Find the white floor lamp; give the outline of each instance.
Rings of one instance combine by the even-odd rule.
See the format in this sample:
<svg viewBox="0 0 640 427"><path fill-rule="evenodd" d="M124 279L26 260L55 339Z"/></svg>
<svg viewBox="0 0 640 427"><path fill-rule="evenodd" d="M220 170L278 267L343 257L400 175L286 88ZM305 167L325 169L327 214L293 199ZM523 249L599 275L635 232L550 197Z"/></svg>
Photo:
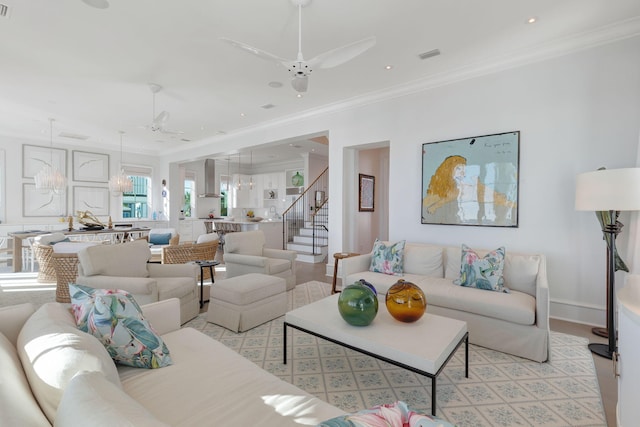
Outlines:
<svg viewBox="0 0 640 427"><path fill-rule="evenodd" d="M617 348L615 320L615 264L616 254L615 241L622 228L622 224L617 221L620 211L631 211L640 210L640 168L610 169L603 169L577 175L575 206L577 210L585 211L608 212L604 217L602 229L607 245L607 316L608 344L593 343L589 344L589 349L596 354L611 359Z"/></svg>

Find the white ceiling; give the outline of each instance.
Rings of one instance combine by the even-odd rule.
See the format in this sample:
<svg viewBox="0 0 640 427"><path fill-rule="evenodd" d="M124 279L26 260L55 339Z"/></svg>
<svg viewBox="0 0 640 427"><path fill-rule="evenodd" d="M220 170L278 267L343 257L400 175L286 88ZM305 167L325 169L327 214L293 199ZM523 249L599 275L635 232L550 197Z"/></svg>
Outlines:
<svg viewBox="0 0 640 427"><path fill-rule="evenodd" d="M640 0L314 0L303 11L302 50L306 60L328 50L374 35L378 43L362 55L336 68L314 70L306 96L297 98L286 69L220 42L220 36L235 39L285 58L296 58L298 25L297 10L289 0L198 0L178 1L156 0L110 0L108 9L94 9L80 0L0 0L0 4L9 5L9 17L0 18L0 134L49 141L48 117L55 117L54 134L64 132L89 136L85 142L55 136L54 141L82 145L119 146L118 130L126 131L125 150L146 153L169 153L200 140L215 142L220 132L231 133L243 128L347 101L439 80L493 64L510 64L561 53L566 50L640 33ZM152 122L152 97L148 82L160 84L164 89L156 95L156 114L163 110L171 113L167 128L184 131L180 136L164 135L142 128ZM420 61L418 54L438 48L442 55ZM532 15L539 19L534 25L525 24ZM282 82L282 88L271 88L268 82ZM276 108L264 109L265 104L273 104Z"/></svg>

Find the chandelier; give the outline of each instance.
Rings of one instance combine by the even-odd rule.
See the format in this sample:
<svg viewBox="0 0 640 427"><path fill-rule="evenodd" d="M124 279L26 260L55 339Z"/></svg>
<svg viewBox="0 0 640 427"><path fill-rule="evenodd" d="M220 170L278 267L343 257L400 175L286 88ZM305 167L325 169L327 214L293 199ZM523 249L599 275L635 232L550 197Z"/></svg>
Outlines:
<svg viewBox="0 0 640 427"><path fill-rule="evenodd" d="M112 176L109 181L109 189L113 196L117 196L123 193L127 193L132 191L133 187L133 183L125 173L122 167L122 163L123 143L122 141L124 132L120 130L120 169L119 174Z"/></svg>
<svg viewBox="0 0 640 427"><path fill-rule="evenodd" d="M52 128L54 119L49 117L50 127L50 162L43 167L43 169L34 176L36 189L57 194L64 192L66 188L67 180L65 176L56 168L53 165L53 132Z"/></svg>

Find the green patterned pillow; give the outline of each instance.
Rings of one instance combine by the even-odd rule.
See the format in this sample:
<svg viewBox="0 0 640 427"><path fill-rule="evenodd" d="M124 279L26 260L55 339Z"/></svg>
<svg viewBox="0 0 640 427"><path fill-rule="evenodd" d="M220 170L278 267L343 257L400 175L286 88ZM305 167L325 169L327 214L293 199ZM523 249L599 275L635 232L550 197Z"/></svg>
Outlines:
<svg viewBox="0 0 640 427"><path fill-rule="evenodd" d="M504 281L503 274L505 255L505 248L501 247L488 253L484 257L480 257L477 253L467 246L463 244L461 258L461 270L459 279L454 280L454 284L462 286L508 293L509 289L504 286Z"/></svg>
<svg viewBox="0 0 640 427"><path fill-rule="evenodd" d="M392 275L403 275L404 257L404 249L406 241L403 240L388 246L386 245L378 239L375 239L371 262L369 270L373 272L377 272Z"/></svg>
<svg viewBox="0 0 640 427"><path fill-rule="evenodd" d="M123 290L111 290L97 289L75 284L68 284L71 296L72 308L78 329L88 333L99 339L115 362L125 365L142 368L158 368L171 365L172 361L168 349L160 336L155 333L148 322L143 316L139 306L131 294Z"/></svg>

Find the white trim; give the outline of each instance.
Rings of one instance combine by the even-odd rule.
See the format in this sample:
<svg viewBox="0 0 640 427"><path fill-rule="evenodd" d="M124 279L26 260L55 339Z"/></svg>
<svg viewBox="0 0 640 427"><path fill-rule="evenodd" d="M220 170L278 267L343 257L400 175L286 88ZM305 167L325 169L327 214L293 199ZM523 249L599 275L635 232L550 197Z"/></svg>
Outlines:
<svg viewBox="0 0 640 427"><path fill-rule="evenodd" d="M5 150L0 149L0 223L6 219L5 205L6 205L5 201L6 197L6 179Z"/></svg>
<svg viewBox="0 0 640 427"><path fill-rule="evenodd" d="M552 299L550 302L550 317L555 319L564 320L576 323L598 326L604 327L606 324L606 306L578 303L564 300Z"/></svg>

